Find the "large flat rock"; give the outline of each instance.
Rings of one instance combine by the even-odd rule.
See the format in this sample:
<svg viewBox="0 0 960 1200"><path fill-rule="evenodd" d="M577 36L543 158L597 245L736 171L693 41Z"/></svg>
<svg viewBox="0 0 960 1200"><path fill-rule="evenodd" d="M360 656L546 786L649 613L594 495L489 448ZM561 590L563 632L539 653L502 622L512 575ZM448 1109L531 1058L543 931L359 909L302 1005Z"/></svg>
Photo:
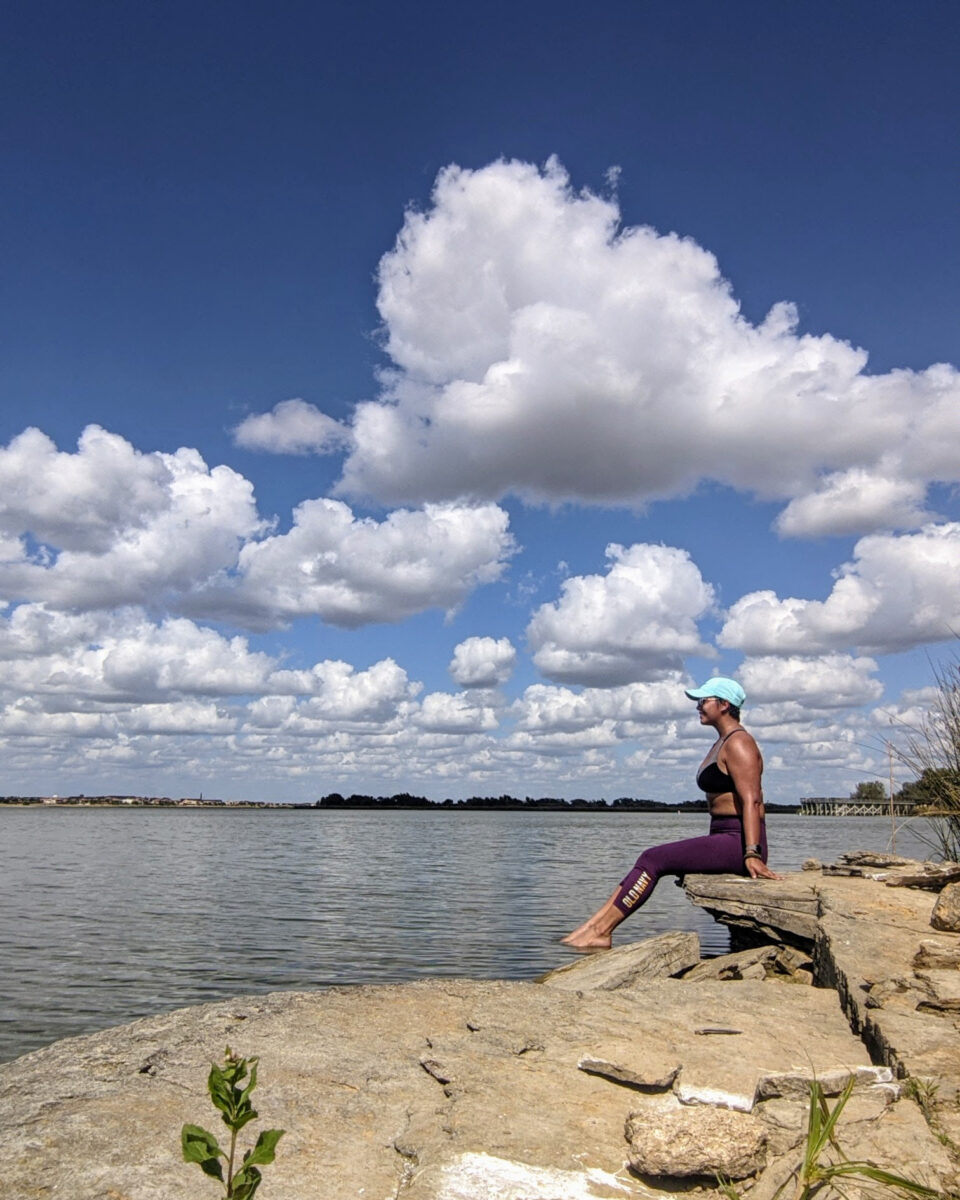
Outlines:
<svg viewBox="0 0 960 1200"><path fill-rule="evenodd" d="M860 861L871 856L850 856L857 863L788 875L781 881L754 881L732 876L688 876L684 884L691 899L723 922L749 930L752 935L795 943L801 938L812 950L816 983L835 989L854 1031L861 1036L875 1061L889 1065L901 1077L911 1077L930 1096L929 1110L938 1130L960 1145L960 945L960 934L931 927L932 916L938 897L930 882L949 878L949 872L907 860Z"/></svg>
<svg viewBox="0 0 960 1200"><path fill-rule="evenodd" d="M225 1046L261 1058L257 1125L286 1128L275 1164L265 1169L262 1194L292 1200L358 1197L379 1200L492 1200L529 1196L573 1198L650 1195L652 1191L623 1168L630 1150L623 1135L627 1115L648 1103L653 1121L660 1105L699 1100L735 1108L750 1107L763 1075L866 1069L870 1061L829 991L757 982L691 984L665 978L624 996L611 992L577 994L535 984L455 981L277 994L191 1008L59 1043L0 1067L0 1152L5 1200L196 1200L215 1187L179 1158L179 1132L182 1122L216 1126L204 1085L210 1059L220 1060ZM669 1093L647 1096L577 1066L586 1057L646 1073L662 1063L681 1069ZM741 1030L720 1036L696 1032L711 1027Z"/></svg>

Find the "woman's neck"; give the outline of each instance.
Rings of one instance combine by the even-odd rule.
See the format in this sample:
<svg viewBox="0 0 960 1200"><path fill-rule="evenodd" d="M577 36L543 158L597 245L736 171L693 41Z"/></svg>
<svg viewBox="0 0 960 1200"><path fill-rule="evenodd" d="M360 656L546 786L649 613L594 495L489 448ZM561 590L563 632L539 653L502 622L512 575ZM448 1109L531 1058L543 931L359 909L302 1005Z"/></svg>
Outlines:
<svg viewBox="0 0 960 1200"><path fill-rule="evenodd" d="M719 738L725 738L735 730L741 727L740 721L727 714L723 714L718 719L715 725L716 730Z"/></svg>

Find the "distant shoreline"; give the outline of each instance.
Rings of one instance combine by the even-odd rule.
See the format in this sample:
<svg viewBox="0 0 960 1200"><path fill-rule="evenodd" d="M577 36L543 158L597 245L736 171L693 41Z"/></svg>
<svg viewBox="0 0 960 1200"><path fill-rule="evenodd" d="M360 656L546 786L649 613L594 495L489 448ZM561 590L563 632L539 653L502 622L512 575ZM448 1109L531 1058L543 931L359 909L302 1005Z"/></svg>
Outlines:
<svg viewBox="0 0 960 1200"><path fill-rule="evenodd" d="M311 803L292 803L261 801L226 801L217 799L126 796L0 797L0 807L35 808L136 808L190 810L202 809L222 811L303 810L326 811L436 811L452 812L503 811L602 813L638 812L677 814L675 815L707 813L706 801L700 800L676 804L624 797L612 801L575 799L571 801L555 798L474 797L457 801L449 799L440 802L403 794L389 797L351 796L332 794ZM767 803L767 813L799 814L801 805Z"/></svg>

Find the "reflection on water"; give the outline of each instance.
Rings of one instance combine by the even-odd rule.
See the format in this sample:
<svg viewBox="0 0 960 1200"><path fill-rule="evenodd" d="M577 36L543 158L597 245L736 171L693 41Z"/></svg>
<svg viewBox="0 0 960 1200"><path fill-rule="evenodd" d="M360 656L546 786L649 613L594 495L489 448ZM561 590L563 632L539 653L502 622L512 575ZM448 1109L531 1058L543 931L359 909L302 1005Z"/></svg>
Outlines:
<svg viewBox="0 0 960 1200"><path fill-rule="evenodd" d="M359 983L386 983L427 976L529 979L570 959L557 940L601 904L644 846L701 834L706 816L665 814L248 811L0 808L4 862L0 882L0 1062L56 1039L127 1021L148 1013L244 993ZM790 871L810 855L829 860L845 849L886 849L891 823L878 818L804 818L774 814L768 818L772 867ZM727 950L727 931L686 901L681 890L664 880L648 904L621 929L620 942L679 928L698 931L705 954ZM927 851L910 829L900 829L898 851L923 858Z"/></svg>

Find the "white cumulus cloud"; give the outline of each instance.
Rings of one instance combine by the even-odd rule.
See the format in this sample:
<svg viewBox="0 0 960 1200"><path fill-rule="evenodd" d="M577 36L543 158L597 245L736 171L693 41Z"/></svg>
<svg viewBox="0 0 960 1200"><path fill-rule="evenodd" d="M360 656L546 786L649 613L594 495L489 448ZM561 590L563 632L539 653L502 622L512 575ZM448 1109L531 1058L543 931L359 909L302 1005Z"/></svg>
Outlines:
<svg viewBox="0 0 960 1200"><path fill-rule="evenodd" d="M489 705L477 705L471 702L470 696L464 694L432 693L424 697L417 720L420 727L427 730L443 733L475 733L493 730L499 725L495 710Z"/></svg>
<svg viewBox="0 0 960 1200"><path fill-rule="evenodd" d="M792 500L776 519L775 527L782 536L807 537L864 533L881 530L912 529L929 522L931 515L923 508L926 486L921 480L898 478L892 473L884 475L861 468L851 469L824 477L817 490Z"/></svg>
<svg viewBox="0 0 960 1200"><path fill-rule="evenodd" d="M494 688L507 682L515 666L517 653L509 638L471 637L456 645L449 669L455 682L463 688Z"/></svg>
<svg viewBox="0 0 960 1200"><path fill-rule="evenodd" d="M660 545L638 544L628 547L610 544L606 552L611 565L606 575L575 576L563 581L560 600L540 606L527 627L527 636L535 664L546 677L559 681L607 686L657 678L680 667L683 655L712 653L700 640L696 622L713 606L713 590L684 550Z"/></svg>
<svg viewBox="0 0 960 1200"><path fill-rule="evenodd" d="M317 498L296 506L291 531L244 544L231 577L212 584L191 601L191 611L201 615L224 615L253 627L266 627L300 616L315 615L333 624L353 628L372 621L398 621L431 607L455 608L475 586L499 579L515 546L508 529L508 514L496 505L437 504L416 511L394 510L382 521L358 518L344 502Z"/></svg>
<svg viewBox="0 0 960 1200"><path fill-rule="evenodd" d="M49 437L36 428L28 428L0 450L0 530L17 535L29 532L38 542L49 542L59 549L71 551L103 551L114 543L118 529L140 530L170 506L174 474L169 456L156 453L142 454L122 438L92 424L83 431L75 454L59 451Z"/></svg>
<svg viewBox="0 0 960 1200"><path fill-rule="evenodd" d="M349 444L351 436L348 428L325 414L313 405L301 399L290 399L277 404L270 412L248 416L233 430L235 443L244 448L274 453L299 454L325 454Z"/></svg>
<svg viewBox="0 0 960 1200"><path fill-rule="evenodd" d="M960 523L944 523L905 535L874 535L861 539L854 548L854 560L844 565L826 601L779 597L769 589L747 594L731 607L717 641L721 644L753 655L814 655L856 646L865 651L889 653L947 639L960 629Z"/></svg>
<svg viewBox="0 0 960 1200"><path fill-rule="evenodd" d="M807 658L797 656L749 658L742 663L737 674L747 694L749 706L777 701L794 701L802 706L817 709L839 709L875 702L883 695L883 685L875 676L879 666L874 659L843 654L833 654Z"/></svg>
<svg viewBox="0 0 960 1200"><path fill-rule="evenodd" d="M210 469L195 450L182 448L172 454L141 455L122 439L93 427L84 432L75 455L57 452L44 436L29 430L6 448L8 475L0 481L0 494L6 497L5 520L9 531L50 540L31 555L0 562L0 592L13 599L45 602L53 608L90 609L147 603L157 604L188 593L215 572L234 566L242 542L262 530L249 481L224 465ZM31 475L31 486L21 488L10 464L21 461L25 445L30 451L25 460ZM75 503L68 489L74 485L79 492ZM51 508L51 501L63 509L59 517ZM98 495L97 482L103 478L104 494Z"/></svg>
<svg viewBox="0 0 960 1200"><path fill-rule="evenodd" d="M371 495L391 504L469 496L495 498L510 490L539 500L632 501L685 494L705 478L774 498L813 497L784 517L783 531L796 534L854 528L861 532L920 519L926 483L960 478L960 375L942 363L920 372L900 370L876 377L865 373L867 354L836 337L799 334L793 305L779 302L759 326L746 321L713 255L689 239L643 227L622 228L617 201L574 189L562 167L553 160L543 168L503 160L476 171L451 166L440 172L428 209L408 212L395 247L380 262L378 301L387 351L393 360L380 398L357 406L341 487L346 494ZM830 496L834 516L825 515L822 492Z"/></svg>
<svg viewBox="0 0 960 1200"><path fill-rule="evenodd" d="M0 596L53 610L111 610L126 606L145 606L262 629L279 626L298 616L313 616L351 628L373 621L399 621L428 608L455 609L475 586L498 580L515 548L504 509L492 504L448 503L392 512L382 521L360 518L342 500L306 500L295 509L290 531L273 534L258 514L251 482L227 466L208 467L196 449L182 448L171 454L142 455L122 439L91 426L83 433L76 454L60 453L44 434L29 429L0 451ZM30 635L24 625L16 636Z"/></svg>

